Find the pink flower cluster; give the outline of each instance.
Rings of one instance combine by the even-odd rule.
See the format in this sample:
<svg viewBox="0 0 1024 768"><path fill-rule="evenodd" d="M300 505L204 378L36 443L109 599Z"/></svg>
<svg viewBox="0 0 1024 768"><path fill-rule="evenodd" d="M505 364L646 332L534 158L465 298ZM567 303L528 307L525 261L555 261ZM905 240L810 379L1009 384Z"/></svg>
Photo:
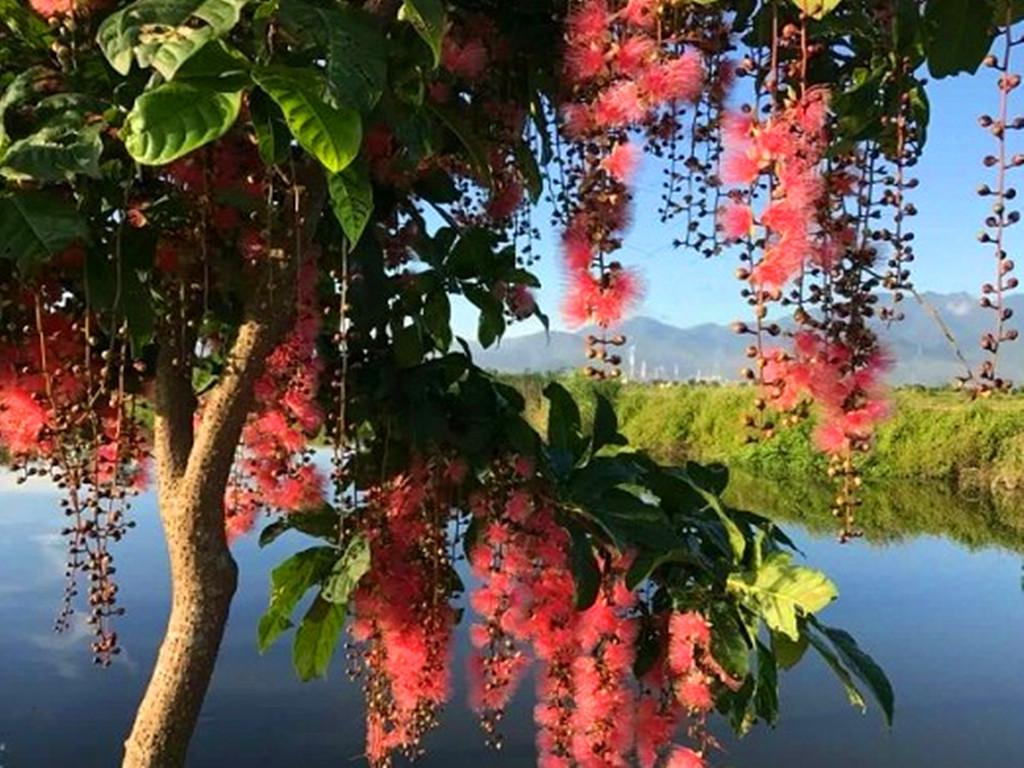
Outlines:
<svg viewBox="0 0 1024 768"><path fill-rule="evenodd" d="M450 694L450 641L456 615L448 600L445 565L437 560L447 533L441 520L447 520L448 507L443 486L462 473L450 465L441 473L418 461L406 475L395 478L386 486L370 492L368 516L364 530L370 541L372 569L362 580L354 599L353 639L361 644L367 673L367 756L372 766L387 765L392 751L415 752L425 731L435 724L437 713Z"/></svg>
<svg viewBox="0 0 1024 768"><path fill-rule="evenodd" d="M316 260L310 256L300 269L297 287L297 312L294 325L286 338L267 358L263 373L254 384L255 404L242 434L241 453L226 494L226 522L229 539L250 531L260 510L269 509L292 513L301 513L319 506L323 500L324 477L310 461L309 446L323 425L324 414L317 400L323 364L317 353L316 341L321 329L321 316L318 310Z"/></svg>
<svg viewBox="0 0 1024 768"><path fill-rule="evenodd" d="M815 333L804 331L795 335L794 351L790 354L777 350L769 351L763 379L775 406L782 409L793 408L801 398L808 397L822 409L823 415L815 434L816 443L822 451L837 455L848 455L856 445L869 439L879 423L887 417L889 409L881 379L890 365L889 359L879 351L862 365L853 368L850 350L843 345L828 342Z"/></svg>
<svg viewBox="0 0 1024 768"><path fill-rule="evenodd" d="M606 0L584 0L567 17L566 80L571 87L586 94L586 99L565 105L563 109L566 131L572 137L579 138L590 133L633 127L651 118L659 108L671 102L697 100L702 90L705 78L703 58L697 49L688 49L680 54L655 37L655 29L660 3L655 0L632 0L614 12Z"/></svg>
<svg viewBox="0 0 1024 768"><path fill-rule="evenodd" d="M825 190L820 165L827 142L826 126L828 95L823 89L811 89L800 99L762 123L748 113L733 113L725 116L722 127L724 150L720 176L724 183L751 186L764 172L773 175L772 198L756 219L749 202L733 199L719 209L719 225L726 240L739 240L754 234L757 226L763 227L766 243L764 254L751 273L751 281L755 287L769 294L776 294L809 263L824 264L830 252L817 224L819 206Z"/></svg>
<svg viewBox="0 0 1024 768"><path fill-rule="evenodd" d="M710 628L697 614L676 614L670 621L672 640L661 664L637 687L633 674L640 623L636 596L626 589L622 575L628 562L604 564L599 593L593 605L583 612L575 610L576 589L570 563L571 542L567 533L555 520L555 507L537 486L529 467L504 487L491 487L475 495L470 506L482 533L471 553L471 566L481 585L470 598L479 620L471 629L471 641L477 650L471 661L471 703L481 713L486 729L494 725L525 672L529 657L538 663L536 709L538 765L547 768L617 768L631 765L634 754L642 768L652 768L663 758L670 765L704 766L698 753L670 744L676 729L688 718L701 719L713 704L712 687L715 683L735 684L714 661L710 651ZM652 694L652 679L672 693L661 701Z"/></svg>
<svg viewBox="0 0 1024 768"><path fill-rule="evenodd" d="M79 481L98 486L118 485L129 488L141 488L147 481L148 449L137 429L130 429L123 404L110 397L94 398L88 382L100 380L100 354L92 355L92 371L83 370L87 359L84 334L66 314L49 311L44 307L40 313L41 323L25 343L0 346L0 446L17 462L56 458L62 455L75 457L75 474ZM25 318L27 326L34 328L33 297L25 297ZM44 305L46 289L42 289L38 300ZM54 295L60 296L60 288L53 288Z"/></svg>
<svg viewBox="0 0 1024 768"><path fill-rule="evenodd" d="M617 249L628 223L629 187L637 171L642 149L628 138L629 130L653 125L663 107L700 98L706 77L703 55L693 47L681 51L675 40L659 38L656 30L661 4L655 0L629 0L614 8L605 0L584 0L571 11L566 22L565 81L571 97L562 107L562 130L568 138L590 147L584 154L589 165L580 181L576 211L564 235L563 249L568 285L562 310L565 322L573 328L591 322L605 328L618 322L641 297L640 281L636 273L615 261L605 261L605 255Z"/></svg>

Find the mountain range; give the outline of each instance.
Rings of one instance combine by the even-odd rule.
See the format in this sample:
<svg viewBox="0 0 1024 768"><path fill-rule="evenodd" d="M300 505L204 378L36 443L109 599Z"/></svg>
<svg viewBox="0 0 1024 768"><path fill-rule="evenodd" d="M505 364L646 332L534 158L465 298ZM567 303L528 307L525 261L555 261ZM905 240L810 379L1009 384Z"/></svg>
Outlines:
<svg viewBox="0 0 1024 768"><path fill-rule="evenodd" d="M994 312L980 308L977 299L966 293L943 294L923 293L924 306L907 295L902 303L904 319L881 330L881 336L897 362L889 375L890 384L946 385L964 370L930 309L935 311L950 330L969 362L976 367L981 359L979 339L993 324ZM743 354L750 338L735 334L728 325L704 324L682 328L647 317L639 316L624 321L616 331L625 335L628 342L622 347L623 373L633 380L736 380L748 362ZM575 333L557 331L506 338L490 350L474 349L474 358L485 368L511 373L563 371L585 365L584 337L594 329L583 329ZM1016 381L1024 381L1024 340L1002 346L999 365L1001 375ZM1024 312L1024 296L1011 296L1007 303L1017 318Z"/></svg>

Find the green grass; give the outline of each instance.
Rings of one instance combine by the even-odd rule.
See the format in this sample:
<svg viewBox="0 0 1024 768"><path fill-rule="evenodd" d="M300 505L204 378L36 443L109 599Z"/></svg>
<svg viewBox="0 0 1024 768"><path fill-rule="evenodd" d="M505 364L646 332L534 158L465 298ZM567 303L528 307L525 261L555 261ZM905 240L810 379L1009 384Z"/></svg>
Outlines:
<svg viewBox="0 0 1024 768"><path fill-rule="evenodd" d="M699 385L655 386L613 383L594 384L578 375L558 379L580 400L586 424L593 406L593 392L600 391L612 400L618 410L621 431L637 446L666 462L690 458L701 461L719 461L763 478L821 477L825 467L824 459L812 446L810 421L782 430L771 440L748 444L742 420L751 411L755 392L751 387ZM895 478L942 481L962 487L997 486L1007 488L1024 488L1024 396L1011 396L971 402L965 395L953 391L910 388L892 392L893 415L879 430L875 449L861 461L866 479ZM530 418L540 425L546 417L542 391L550 377L518 376L507 378L526 395Z"/></svg>

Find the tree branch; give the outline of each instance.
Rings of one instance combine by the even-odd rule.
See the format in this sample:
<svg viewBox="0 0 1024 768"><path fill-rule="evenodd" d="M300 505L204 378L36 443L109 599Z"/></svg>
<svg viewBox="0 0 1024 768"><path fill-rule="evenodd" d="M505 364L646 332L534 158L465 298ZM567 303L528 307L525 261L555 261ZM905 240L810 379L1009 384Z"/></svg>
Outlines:
<svg viewBox="0 0 1024 768"><path fill-rule="evenodd" d="M243 320L226 361L225 369L218 383L205 398L202 411L202 426L195 437L182 480L187 493L200 494L200 508L210 514L222 512L222 498L205 497L222 494L227 482L244 425L253 404L253 388L266 360L290 326L295 306L280 295L281 286L290 286L302 250L310 248L326 199L326 185L322 169L318 167L305 174L300 186L299 221L295 224L300 228L299 247L282 261L267 260L260 285L246 303Z"/></svg>

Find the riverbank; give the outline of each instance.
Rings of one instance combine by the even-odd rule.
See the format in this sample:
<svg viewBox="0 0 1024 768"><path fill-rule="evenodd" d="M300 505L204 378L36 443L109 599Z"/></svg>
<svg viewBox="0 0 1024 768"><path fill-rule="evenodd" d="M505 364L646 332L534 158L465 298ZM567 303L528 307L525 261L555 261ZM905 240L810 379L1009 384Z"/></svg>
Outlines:
<svg viewBox="0 0 1024 768"><path fill-rule="evenodd" d="M612 382L594 383L578 375L559 378L587 409L592 407L595 392L599 391L615 403L622 432L637 446L666 461L692 460L721 462L764 478L822 477L826 460L812 445L810 421L781 431L771 440L748 445L742 419L752 411L755 389L737 385L652 385ZM863 473L867 480L904 479L941 481L960 488L989 488L1024 491L1024 396L1017 395L972 402L964 395L955 391L908 388L892 392L893 416L880 428L875 450L863 459ZM526 396L531 418L543 424L546 406L542 390L551 377L526 375L506 377Z"/></svg>

